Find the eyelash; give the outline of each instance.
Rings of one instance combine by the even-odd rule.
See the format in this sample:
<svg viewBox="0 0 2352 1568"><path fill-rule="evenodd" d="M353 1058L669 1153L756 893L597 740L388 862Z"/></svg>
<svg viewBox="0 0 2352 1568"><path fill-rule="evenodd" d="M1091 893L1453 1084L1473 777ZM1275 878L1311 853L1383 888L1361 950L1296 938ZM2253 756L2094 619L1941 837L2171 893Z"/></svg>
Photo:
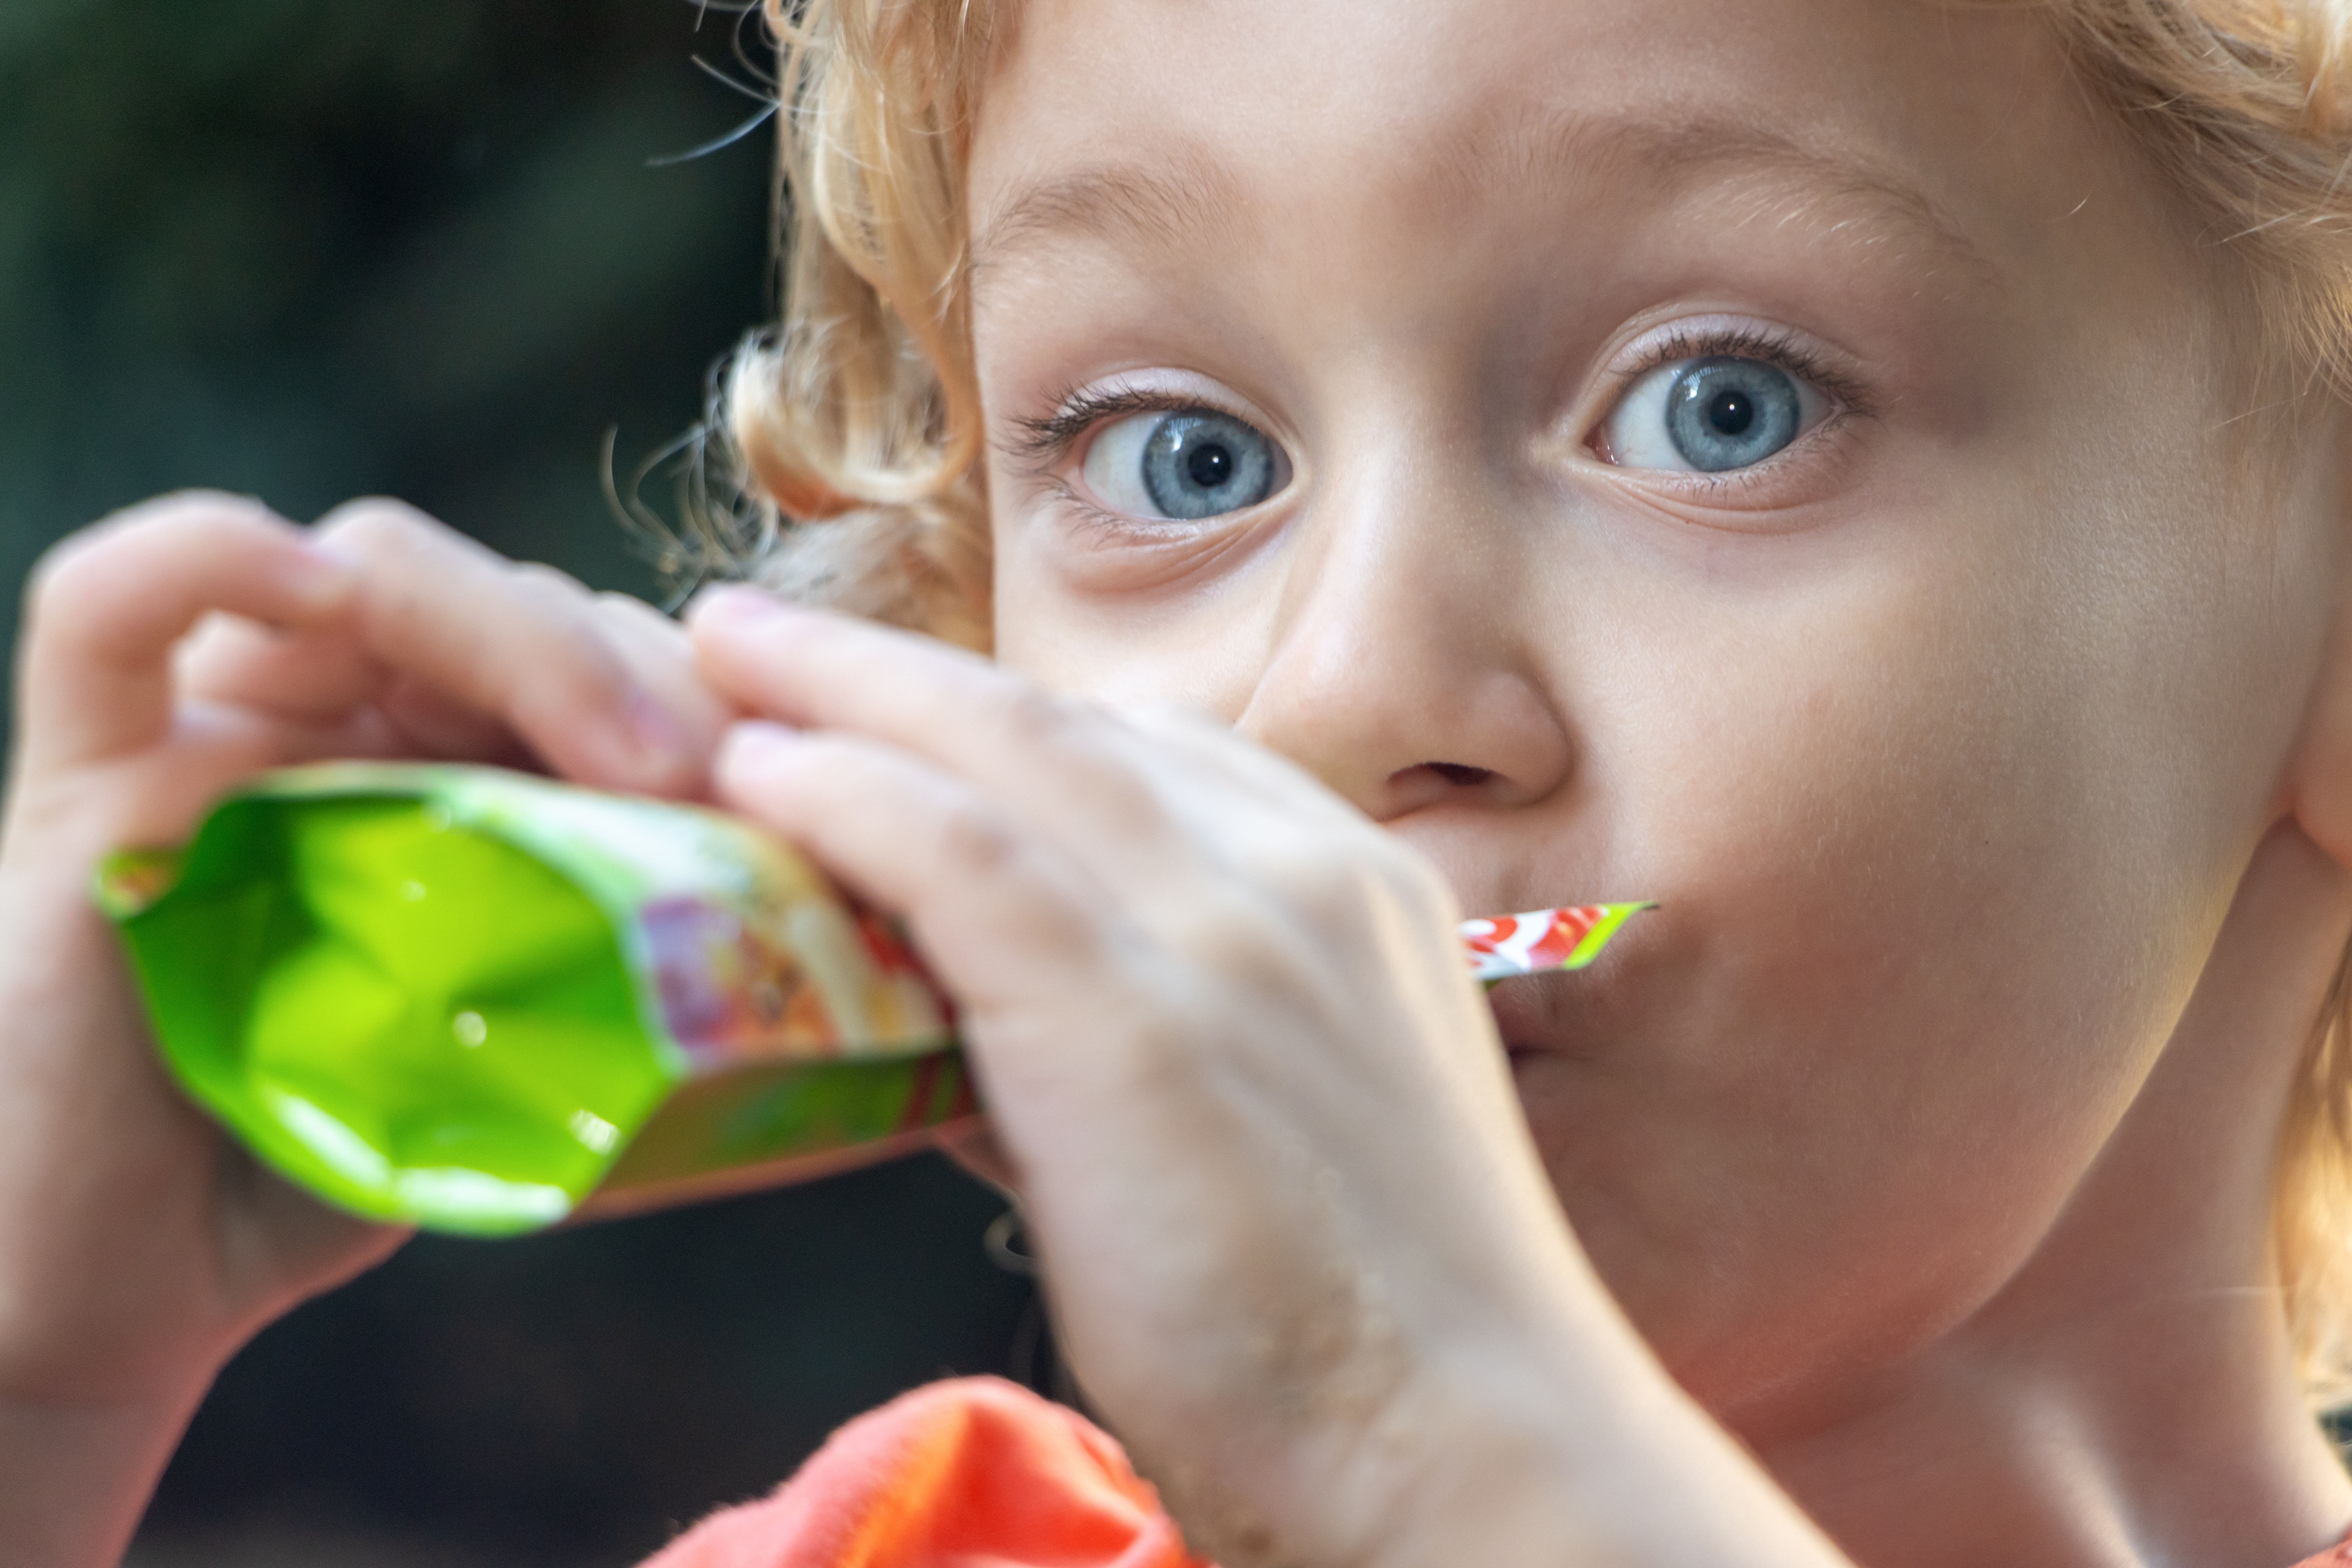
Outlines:
<svg viewBox="0 0 2352 1568"><path fill-rule="evenodd" d="M1637 362L1616 375L1618 396L1653 369L1686 360L1714 357L1745 358L1768 363L1811 384L1837 405L1814 434L1850 417L1868 417L1873 410L1864 386L1829 364L1790 332L1749 326L1696 330L1676 328L1649 345ZM1032 478L1048 478L1094 427L1118 418L1146 412L1172 412L1212 405L1201 399L1141 389L1103 392L1074 387L1055 399L1051 415L1013 420L1014 434L1003 449ZM1738 482L1749 469L1729 475L1703 477L1712 486ZM1062 482L1063 496L1092 512L1101 512Z"/></svg>
<svg viewBox="0 0 2352 1568"><path fill-rule="evenodd" d="M1748 326L1693 330L1678 327L1647 347L1636 363L1617 375L1620 395L1643 376L1661 366L1694 359L1727 356L1766 363L1809 383L1838 403L1841 413L1867 414L1867 390L1850 376L1830 365L1790 332Z"/></svg>
<svg viewBox="0 0 2352 1568"><path fill-rule="evenodd" d="M1732 357L1765 363L1806 382L1828 397L1833 406L1819 424L1787 449L1752 466L1722 473L1673 473L1655 476L1686 493L1720 496L1761 486L1769 487L1790 458L1809 448L1819 453L1819 443L1852 419L1872 417L1875 408L1867 388L1853 376L1830 364L1790 331L1748 325L1693 329L1677 326L1646 346L1638 360L1615 374L1614 396L1577 443L1612 468L1633 472L1606 459L1596 442L1620 402L1642 379L1661 367L1694 359Z"/></svg>
<svg viewBox="0 0 2352 1568"><path fill-rule="evenodd" d="M1145 412L1171 412L1210 405L1198 399L1141 390L1106 392L1074 389L1055 399L1055 413L1043 417L1015 419L1016 438L1005 444L1008 455L1034 472L1042 472L1065 458L1094 426L1117 418Z"/></svg>
<svg viewBox="0 0 2352 1568"><path fill-rule="evenodd" d="M1156 523L1114 512L1089 499L1058 471L1087 435L1114 420L1137 414L1216 407L1206 400L1141 389L1104 392L1076 387L1056 397L1052 415L1014 420L1015 436L1002 447L1027 479L1046 483L1060 503L1090 531L1132 540L1141 536L1163 535L1169 528L1190 529L1194 525ZM1255 425L1236 411L1218 410Z"/></svg>

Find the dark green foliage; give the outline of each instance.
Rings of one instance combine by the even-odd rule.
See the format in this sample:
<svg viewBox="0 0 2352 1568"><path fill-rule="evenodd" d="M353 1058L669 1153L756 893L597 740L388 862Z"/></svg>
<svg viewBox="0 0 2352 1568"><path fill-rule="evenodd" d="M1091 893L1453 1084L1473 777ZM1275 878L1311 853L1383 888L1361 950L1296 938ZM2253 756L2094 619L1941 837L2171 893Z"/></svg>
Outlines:
<svg viewBox="0 0 2352 1568"><path fill-rule="evenodd" d="M743 75L733 51L737 17L670 0L425 0L345 6L304 0L215 0L197 9L153 0L14 0L0 11L0 568L16 575L46 541L110 509L161 489L199 485L257 493L291 516L310 517L352 493L397 492L514 553L551 560L603 585L651 588L598 494L599 440L617 424L625 465L692 423L709 365L766 311L766 139L658 169L647 163L709 140L756 108L693 68L693 56Z"/></svg>

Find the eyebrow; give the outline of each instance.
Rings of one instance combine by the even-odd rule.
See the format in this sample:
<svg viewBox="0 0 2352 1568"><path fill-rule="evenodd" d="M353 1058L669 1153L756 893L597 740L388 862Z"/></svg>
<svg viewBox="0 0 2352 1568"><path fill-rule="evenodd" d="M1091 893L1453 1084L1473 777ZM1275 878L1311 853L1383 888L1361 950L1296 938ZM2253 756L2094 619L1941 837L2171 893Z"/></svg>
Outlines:
<svg viewBox="0 0 2352 1568"><path fill-rule="evenodd" d="M1525 185L1640 181L1655 189L1748 174L1832 202L1862 205L1889 237L1902 238L1966 270L1990 273L1990 260L1938 203L1896 170L1864 157L1803 144L1771 128L1725 120L1688 119L1670 122L1540 111L1475 123L1440 145L1429 163L1451 200ZM1253 225L1248 197L1227 169L1197 149L1181 149L1162 163L1117 162L1084 166L1027 187L993 215L967 253L974 273L1036 246L1065 237L1118 239L1148 250L1212 236L1243 240ZM1787 224L1804 214L1784 201L1758 202L1756 211ZM1853 220L1831 218L1832 229L1849 228Z"/></svg>
<svg viewBox="0 0 2352 1568"><path fill-rule="evenodd" d="M1162 165L1127 162L1086 166L1026 188L992 217L970 247L968 268L975 274L1024 248L1063 237L1120 238L1143 248L1178 244L1207 234L1238 237L1251 226L1247 201L1237 181L1220 164L1195 150L1181 149Z"/></svg>
<svg viewBox="0 0 2352 1568"><path fill-rule="evenodd" d="M1443 146L1438 162L1466 193L1486 192L1507 184L1601 178L1651 181L1670 188L1701 179L1742 176L1776 179L1812 195L1864 205L1888 232L1972 270L1990 271L1990 261L1944 207L1903 173L1873 158L1830 147L1810 146L1772 127L1729 119L1693 117L1665 121L1585 116L1554 110L1528 112L1471 127ZM1781 206L1780 222L1801 215Z"/></svg>

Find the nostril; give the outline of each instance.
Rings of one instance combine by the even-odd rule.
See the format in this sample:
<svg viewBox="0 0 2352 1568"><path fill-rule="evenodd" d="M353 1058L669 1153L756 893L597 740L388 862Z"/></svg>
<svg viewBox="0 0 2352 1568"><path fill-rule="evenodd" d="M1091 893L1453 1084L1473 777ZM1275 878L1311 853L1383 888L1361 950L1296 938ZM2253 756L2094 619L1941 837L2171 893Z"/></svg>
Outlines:
<svg viewBox="0 0 2352 1568"><path fill-rule="evenodd" d="M1484 784L1494 776L1491 770L1470 765L1446 763L1425 763L1429 770L1444 779L1450 784L1462 787L1469 787Z"/></svg>

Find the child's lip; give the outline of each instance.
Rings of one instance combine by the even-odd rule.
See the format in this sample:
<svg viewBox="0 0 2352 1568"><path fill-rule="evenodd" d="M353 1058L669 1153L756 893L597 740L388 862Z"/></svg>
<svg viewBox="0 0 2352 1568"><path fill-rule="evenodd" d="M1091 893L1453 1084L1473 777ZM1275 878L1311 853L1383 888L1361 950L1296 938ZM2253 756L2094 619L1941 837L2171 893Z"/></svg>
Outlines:
<svg viewBox="0 0 2352 1568"><path fill-rule="evenodd" d="M1660 902L1584 907L1570 913L1593 914L1604 909L1625 911L1587 930L1599 932L1607 947L1586 953L1588 967L1577 969L1542 968L1492 982L1485 994L1508 1060L1515 1072L1540 1058L1579 1062L1594 1062L1608 1051L1608 1042L1622 1036L1627 1025L1628 987L1664 933Z"/></svg>
<svg viewBox="0 0 2352 1568"><path fill-rule="evenodd" d="M1517 977L1496 984L1486 996L1506 1051L1515 1067L1524 1058L1539 1056L1587 1058L1591 1056L1590 1037L1577 1027L1577 986L1591 986L1591 981L1575 974L1553 973Z"/></svg>

